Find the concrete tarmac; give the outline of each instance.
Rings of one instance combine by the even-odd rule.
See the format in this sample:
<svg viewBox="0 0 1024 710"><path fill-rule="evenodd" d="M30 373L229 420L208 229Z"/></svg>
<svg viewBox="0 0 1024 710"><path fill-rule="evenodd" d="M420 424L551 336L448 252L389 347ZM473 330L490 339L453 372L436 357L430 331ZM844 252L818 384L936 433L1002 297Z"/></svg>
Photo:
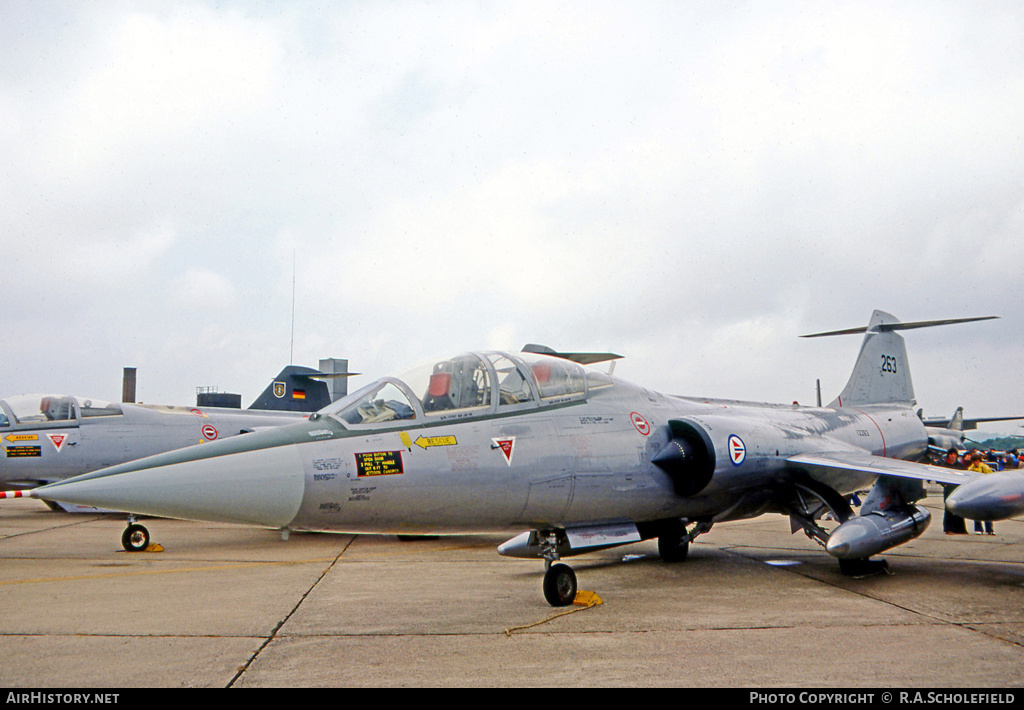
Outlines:
<svg viewBox="0 0 1024 710"><path fill-rule="evenodd" d="M994 536L943 535L938 488L926 501L934 520L923 536L886 554L892 574L860 579L843 577L836 562L780 515L719 525L693 543L688 560L674 565L660 562L654 540L570 559L582 589L597 593L603 604L554 610L541 597L542 562L500 558L494 548L508 536L467 536L402 542L392 537L293 533L286 542L274 531L227 525L152 519L144 521L164 552L124 553L119 546L125 516L53 513L34 500L5 501L0 507L0 688L296 687L331 686L641 686L839 688L1020 687L1024 677L1024 519L996 522Z"/></svg>

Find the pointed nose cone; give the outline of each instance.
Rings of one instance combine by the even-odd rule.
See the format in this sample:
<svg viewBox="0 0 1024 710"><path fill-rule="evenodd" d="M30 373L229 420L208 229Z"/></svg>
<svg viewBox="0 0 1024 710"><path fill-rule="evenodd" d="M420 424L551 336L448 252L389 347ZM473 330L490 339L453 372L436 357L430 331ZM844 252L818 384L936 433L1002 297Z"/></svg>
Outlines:
<svg viewBox="0 0 1024 710"><path fill-rule="evenodd" d="M185 461L107 475L60 482L37 489L36 498L140 514L196 520L240 523L284 527L294 519L300 507L304 492L303 466L297 445L277 447Z"/></svg>

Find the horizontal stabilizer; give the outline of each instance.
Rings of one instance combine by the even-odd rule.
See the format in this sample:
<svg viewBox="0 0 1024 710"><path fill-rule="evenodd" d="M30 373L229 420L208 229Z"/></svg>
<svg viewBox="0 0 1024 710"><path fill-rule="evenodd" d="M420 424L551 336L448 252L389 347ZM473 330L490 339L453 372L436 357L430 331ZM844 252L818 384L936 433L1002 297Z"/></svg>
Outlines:
<svg viewBox="0 0 1024 710"><path fill-rule="evenodd" d="M576 362L580 364L587 365L614 360L621 359L625 356L612 353L566 353L558 352L547 346L535 344L527 344L522 348L522 352L534 353L548 355Z"/></svg>
<svg viewBox="0 0 1024 710"><path fill-rule="evenodd" d="M810 338L852 334L862 334L869 331L884 332L954 324L995 319L999 316L986 316L955 319L932 320L911 322L882 323L871 326L865 326L847 329L803 335L798 337Z"/></svg>

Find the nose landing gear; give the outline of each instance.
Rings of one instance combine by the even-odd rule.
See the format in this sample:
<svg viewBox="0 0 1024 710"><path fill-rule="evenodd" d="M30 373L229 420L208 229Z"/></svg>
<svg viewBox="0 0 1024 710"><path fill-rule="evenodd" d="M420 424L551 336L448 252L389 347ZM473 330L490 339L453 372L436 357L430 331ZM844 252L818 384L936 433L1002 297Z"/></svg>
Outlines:
<svg viewBox="0 0 1024 710"><path fill-rule="evenodd" d="M572 604L576 597L578 589L576 576L574 572L567 564L560 562L559 545L565 546L564 531L559 532L553 530L538 534L538 540L541 550L540 555L545 561L545 573L542 586L544 597L551 606L562 607Z"/></svg>
<svg viewBox="0 0 1024 710"><path fill-rule="evenodd" d="M559 562L551 564L549 560L543 583L543 591L545 598L551 606L558 607L568 606L575 600L578 589L576 576L572 569L566 564Z"/></svg>
<svg viewBox="0 0 1024 710"><path fill-rule="evenodd" d="M121 542L124 549L129 552L137 552L146 550L150 542L150 533L146 527L136 522L134 517L130 517L127 526L123 532L121 538Z"/></svg>

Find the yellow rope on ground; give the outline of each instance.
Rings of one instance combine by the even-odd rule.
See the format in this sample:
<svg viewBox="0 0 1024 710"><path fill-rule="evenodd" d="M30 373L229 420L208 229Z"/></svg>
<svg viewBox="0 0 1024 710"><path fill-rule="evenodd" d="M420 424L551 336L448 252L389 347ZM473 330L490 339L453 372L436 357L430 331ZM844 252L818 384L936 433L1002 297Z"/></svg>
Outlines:
<svg viewBox="0 0 1024 710"><path fill-rule="evenodd" d="M510 638L513 633L535 627L552 621L563 616L594 607L603 603L603 600L594 592L579 590L572 604L578 608L575 608L555 613L544 619L530 624L519 626L506 628L503 632Z"/></svg>

